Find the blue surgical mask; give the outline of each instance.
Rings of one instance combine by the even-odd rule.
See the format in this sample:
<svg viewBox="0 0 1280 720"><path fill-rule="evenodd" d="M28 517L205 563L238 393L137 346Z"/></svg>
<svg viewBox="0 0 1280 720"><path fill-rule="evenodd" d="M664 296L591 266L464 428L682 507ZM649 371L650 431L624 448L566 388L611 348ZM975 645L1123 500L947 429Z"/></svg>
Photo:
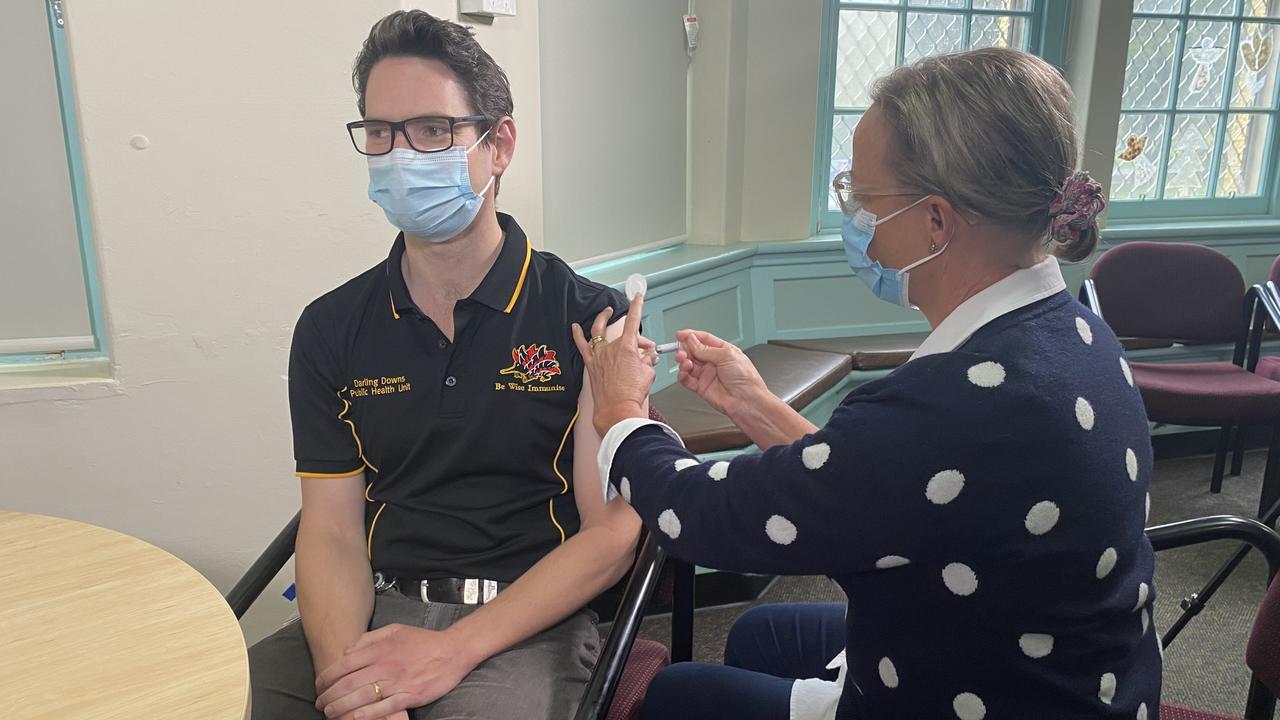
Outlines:
<svg viewBox="0 0 1280 720"><path fill-rule="evenodd" d="M869 257L868 250L874 236L875 228L921 203L930 196L925 196L913 203L881 219L862 208L857 208L852 214L845 213L842 226L842 239L848 261L856 277L868 286L879 299L904 307L912 308L908 297L909 271L942 254L947 246L899 270L888 269Z"/></svg>
<svg viewBox="0 0 1280 720"><path fill-rule="evenodd" d="M408 148L396 149L387 154L368 158L370 180L368 192L369 198L382 208L390 222L405 233L432 242L445 242L455 237L471 225L477 216L493 179L478 193L473 190L468 169L468 154L487 136L487 132L471 147L456 146L443 152L423 153Z"/></svg>

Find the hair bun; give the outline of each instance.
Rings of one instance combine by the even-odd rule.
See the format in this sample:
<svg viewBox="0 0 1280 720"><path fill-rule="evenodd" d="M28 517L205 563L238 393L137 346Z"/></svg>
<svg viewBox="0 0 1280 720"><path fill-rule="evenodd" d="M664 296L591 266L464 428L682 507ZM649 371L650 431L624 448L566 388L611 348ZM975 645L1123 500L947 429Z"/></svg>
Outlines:
<svg viewBox="0 0 1280 720"><path fill-rule="evenodd" d="M1079 260L1088 256L1097 242L1098 231L1096 220L1107 204L1102 191L1102 186L1085 171L1077 171L1067 178L1061 190L1049 206L1051 240L1059 246L1055 251L1058 256L1070 260Z"/></svg>

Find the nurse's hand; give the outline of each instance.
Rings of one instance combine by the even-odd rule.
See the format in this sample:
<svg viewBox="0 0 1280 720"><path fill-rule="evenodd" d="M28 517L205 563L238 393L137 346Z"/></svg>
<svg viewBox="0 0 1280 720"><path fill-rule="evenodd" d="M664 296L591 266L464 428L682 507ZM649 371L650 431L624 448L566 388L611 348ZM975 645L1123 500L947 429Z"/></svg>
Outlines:
<svg viewBox="0 0 1280 720"><path fill-rule="evenodd" d="M597 316L591 330L591 341L585 337L581 327L575 323L571 328L574 340L583 359L590 382L593 401L592 420L597 432L602 436L619 421L629 418L648 418L645 404L656 375L653 366L656 356L652 355L653 343L639 334L644 297L637 295L633 300L624 322L621 336L611 341L604 341L608 319L612 314L612 309L607 309Z"/></svg>
<svg viewBox="0 0 1280 720"><path fill-rule="evenodd" d="M696 393L715 409L731 418L737 417L743 408L748 408L771 394L751 361L739 348L707 332L682 329L675 335L682 345L676 354L679 382Z"/></svg>

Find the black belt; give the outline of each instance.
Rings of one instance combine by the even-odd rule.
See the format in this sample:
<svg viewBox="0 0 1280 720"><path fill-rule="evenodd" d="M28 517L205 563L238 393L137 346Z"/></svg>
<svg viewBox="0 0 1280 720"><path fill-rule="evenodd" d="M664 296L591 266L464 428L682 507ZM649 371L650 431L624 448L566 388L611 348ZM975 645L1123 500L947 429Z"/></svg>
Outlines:
<svg viewBox="0 0 1280 720"><path fill-rule="evenodd" d="M444 578L422 579L389 578L380 572L374 572L375 591L380 591L395 587L402 594L408 597L418 597L425 603L436 602L450 604L480 605L489 602L500 592L509 587L512 583L473 578Z"/></svg>

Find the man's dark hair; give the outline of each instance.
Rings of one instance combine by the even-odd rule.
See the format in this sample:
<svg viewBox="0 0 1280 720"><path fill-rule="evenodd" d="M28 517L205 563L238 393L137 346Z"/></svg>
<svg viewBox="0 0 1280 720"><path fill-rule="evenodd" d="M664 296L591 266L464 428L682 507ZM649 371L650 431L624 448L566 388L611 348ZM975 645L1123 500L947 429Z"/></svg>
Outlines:
<svg viewBox="0 0 1280 720"><path fill-rule="evenodd" d="M375 64L388 57L405 56L438 60L450 68L466 91L474 113L484 115L488 120L478 125L482 134L497 120L513 114L513 105L508 79L504 71L479 44L470 28L453 22L435 17L421 10L395 11L375 23L354 62L352 77L361 116L365 116L365 94L370 73Z"/></svg>

